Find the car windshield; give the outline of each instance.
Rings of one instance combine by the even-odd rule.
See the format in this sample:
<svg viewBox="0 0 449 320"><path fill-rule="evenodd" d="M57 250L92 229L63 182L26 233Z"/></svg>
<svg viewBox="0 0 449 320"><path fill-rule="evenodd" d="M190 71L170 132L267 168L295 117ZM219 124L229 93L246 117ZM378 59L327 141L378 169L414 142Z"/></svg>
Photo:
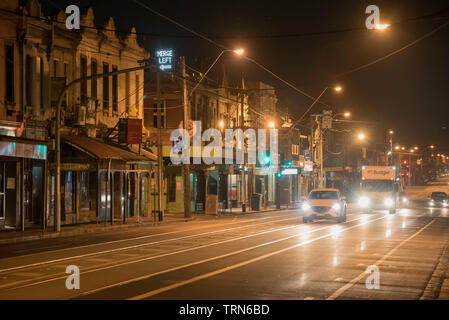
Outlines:
<svg viewBox="0 0 449 320"><path fill-rule="evenodd" d="M447 198L447 194L443 192L434 192L433 194L432 192L431 198L434 199L445 199Z"/></svg>
<svg viewBox="0 0 449 320"><path fill-rule="evenodd" d="M335 191L314 191L310 193L309 199L338 199L338 193Z"/></svg>
<svg viewBox="0 0 449 320"><path fill-rule="evenodd" d="M363 182L362 183L362 190L368 192L391 192L393 189L393 185L391 181L377 180L368 180Z"/></svg>

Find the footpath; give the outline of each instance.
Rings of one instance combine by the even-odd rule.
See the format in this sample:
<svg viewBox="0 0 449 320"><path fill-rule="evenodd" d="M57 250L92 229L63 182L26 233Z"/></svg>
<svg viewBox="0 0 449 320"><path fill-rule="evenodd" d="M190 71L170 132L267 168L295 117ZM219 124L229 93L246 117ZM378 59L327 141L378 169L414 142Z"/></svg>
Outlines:
<svg viewBox="0 0 449 320"><path fill-rule="evenodd" d="M258 213L263 213L287 210L293 210L292 208L288 209L277 209L269 208L258 211L248 211L243 214L241 208L235 208L231 211L223 211L216 215L195 214L190 218L185 218L183 213L173 214L165 214L163 222L157 222L152 218L140 218L140 221L131 220L126 223L115 221L112 225L110 222L106 223L94 223L65 226L61 226L61 232L54 232L53 227L48 227L45 231L38 228L34 228L23 231L0 231L0 245L46 239L58 238L76 236L89 234L115 231L135 228L150 227L165 226L175 224L179 224L192 221L206 221L215 220L221 216L225 217L234 216L239 216Z"/></svg>

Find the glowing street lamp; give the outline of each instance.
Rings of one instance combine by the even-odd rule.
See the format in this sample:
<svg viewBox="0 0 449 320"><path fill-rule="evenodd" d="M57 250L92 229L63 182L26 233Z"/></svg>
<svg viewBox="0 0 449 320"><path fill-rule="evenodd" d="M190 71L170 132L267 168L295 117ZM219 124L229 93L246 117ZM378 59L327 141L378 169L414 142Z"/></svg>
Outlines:
<svg viewBox="0 0 449 320"><path fill-rule="evenodd" d="M341 92L342 91L342 87L340 86L338 86L333 89L337 92Z"/></svg>
<svg viewBox="0 0 449 320"><path fill-rule="evenodd" d="M380 30L384 30L386 29L391 25L387 24L377 24L375 27L375 29Z"/></svg>
<svg viewBox="0 0 449 320"><path fill-rule="evenodd" d="M224 121L220 121L219 124L219 125L222 129L224 126Z"/></svg>
<svg viewBox="0 0 449 320"><path fill-rule="evenodd" d="M349 118L351 117L351 113L350 112L346 112L345 114L344 112L344 117Z"/></svg>
<svg viewBox="0 0 449 320"><path fill-rule="evenodd" d="M400 150L400 146L395 146L395 150L399 151Z"/></svg>
<svg viewBox="0 0 449 320"><path fill-rule="evenodd" d="M274 121L270 121L268 124L269 127L273 129L275 128L275 122Z"/></svg>
<svg viewBox="0 0 449 320"><path fill-rule="evenodd" d="M360 133L358 136L358 139L361 141L365 140L366 136L364 133Z"/></svg>

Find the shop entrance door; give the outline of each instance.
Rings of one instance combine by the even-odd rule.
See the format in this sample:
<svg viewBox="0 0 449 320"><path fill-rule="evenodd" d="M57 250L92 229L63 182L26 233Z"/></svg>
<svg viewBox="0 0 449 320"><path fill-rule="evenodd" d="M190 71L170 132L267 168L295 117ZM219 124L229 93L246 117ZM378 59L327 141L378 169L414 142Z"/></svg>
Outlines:
<svg viewBox="0 0 449 320"><path fill-rule="evenodd" d="M110 189L108 183L108 173L106 172L101 172L100 175L100 210L99 214L98 219L99 222L103 222L110 221L111 217L111 198Z"/></svg>
<svg viewBox="0 0 449 320"><path fill-rule="evenodd" d="M13 161L7 161L1 163L0 169L3 173L4 197L4 201L3 208L4 206L5 224L5 228L14 228L18 227L18 220L19 216L17 213L17 192L20 192L20 183L18 183L16 178L17 168L17 162Z"/></svg>

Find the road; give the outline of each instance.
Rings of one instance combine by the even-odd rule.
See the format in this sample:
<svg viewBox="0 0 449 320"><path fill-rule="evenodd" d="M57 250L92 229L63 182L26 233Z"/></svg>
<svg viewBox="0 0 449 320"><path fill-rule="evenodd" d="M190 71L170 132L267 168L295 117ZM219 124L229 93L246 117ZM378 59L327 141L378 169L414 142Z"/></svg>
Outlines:
<svg viewBox="0 0 449 320"><path fill-rule="evenodd" d="M0 299L190 299L219 299L283 299L287 300L338 299L418 299L422 297L449 239L449 210L444 208L428 208L426 200L430 187L413 187L409 191L413 200L409 209L401 209L394 216L382 211L363 213L354 206L349 208L346 223L338 224L332 221L319 221L304 225L299 211L283 211L196 221L171 225L108 232L103 234L44 240L0 246ZM66 289L66 268L70 265L78 266L80 271L80 290ZM379 289L368 289L365 283L368 276L365 272L368 266L379 267ZM443 180L430 188L448 192L449 180Z"/></svg>

